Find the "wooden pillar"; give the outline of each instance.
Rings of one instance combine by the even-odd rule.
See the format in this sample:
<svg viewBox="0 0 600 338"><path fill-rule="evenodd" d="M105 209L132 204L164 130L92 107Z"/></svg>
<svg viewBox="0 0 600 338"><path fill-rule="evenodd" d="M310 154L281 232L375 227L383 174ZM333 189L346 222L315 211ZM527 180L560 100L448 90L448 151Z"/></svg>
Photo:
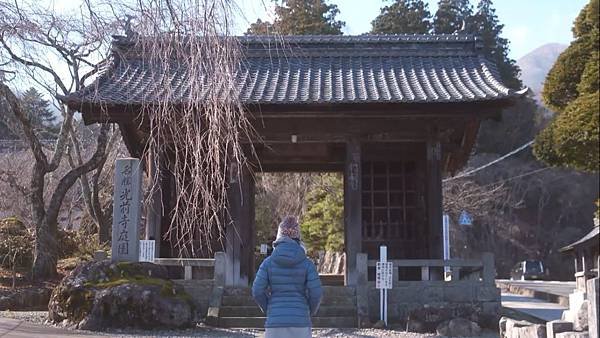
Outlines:
<svg viewBox="0 0 600 338"><path fill-rule="evenodd" d="M255 270L255 243L256 239L255 224L255 206L254 202L255 188L255 183L253 178L247 170L244 170L244 174L242 184L243 189L242 204L242 215L240 224L242 237L241 244L241 255L240 278L242 283L251 284L254 278Z"/></svg>
<svg viewBox="0 0 600 338"><path fill-rule="evenodd" d="M442 200L442 184L441 161L442 156L441 151L441 145L439 140L431 139L427 142L427 201L429 233L429 259L439 259L443 258L443 243L442 238L443 226L442 215L443 211Z"/></svg>
<svg viewBox="0 0 600 338"><path fill-rule="evenodd" d="M172 213L175 207L175 178L172 172L166 169L166 165L161 168L161 179L160 183L161 197L161 202L163 211L160 218L160 226L157 230L158 237L156 238L157 244L156 242L158 257L168 258L173 256L173 251L171 247L171 240L167 235L171 222Z"/></svg>
<svg viewBox="0 0 600 338"><path fill-rule="evenodd" d="M151 153L148 157L148 168L147 172L152 183L156 177L156 181L154 186L149 187L150 191L150 200L146 212L146 225L145 240L155 240L155 257L158 258L160 254L161 230L161 219L163 214L162 193L161 185L162 179L162 174L164 164L159 159L158 168Z"/></svg>
<svg viewBox="0 0 600 338"><path fill-rule="evenodd" d="M345 285L357 286L357 254L361 252L362 248L362 220L361 197L361 149L360 142L355 137L346 142L346 154L344 174L344 205L346 266Z"/></svg>
<svg viewBox="0 0 600 338"><path fill-rule="evenodd" d="M246 169L239 176L233 168L230 173L228 193L229 216L230 216L226 229L226 253L227 261L225 277L227 286L248 286L254 273L254 198L252 177Z"/></svg>

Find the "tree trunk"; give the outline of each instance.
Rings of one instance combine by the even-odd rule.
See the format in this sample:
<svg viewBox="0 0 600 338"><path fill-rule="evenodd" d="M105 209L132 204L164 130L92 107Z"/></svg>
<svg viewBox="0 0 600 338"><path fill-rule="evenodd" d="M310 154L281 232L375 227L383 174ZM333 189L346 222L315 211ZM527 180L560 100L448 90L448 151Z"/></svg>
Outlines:
<svg viewBox="0 0 600 338"><path fill-rule="evenodd" d="M41 223L36 224L36 235L34 259L32 271L32 276L34 280L41 280L51 278L56 276L57 272L56 268L58 259L58 249L56 235L56 223L53 225L48 224L47 220L43 220Z"/></svg>

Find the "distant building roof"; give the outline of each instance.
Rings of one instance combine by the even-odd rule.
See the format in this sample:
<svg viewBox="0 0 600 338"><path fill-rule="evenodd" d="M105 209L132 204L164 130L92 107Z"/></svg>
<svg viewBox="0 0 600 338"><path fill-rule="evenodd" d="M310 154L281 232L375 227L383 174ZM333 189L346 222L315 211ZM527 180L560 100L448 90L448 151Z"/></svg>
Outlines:
<svg viewBox="0 0 600 338"><path fill-rule="evenodd" d="M468 35L367 35L361 36L252 36L238 37L245 54L236 76L238 82L234 91L244 104L277 104L396 103L429 103L486 101L504 99L525 93L512 90L502 84L495 66L482 55L480 43L476 37ZM192 76L188 70L176 63L166 67L161 63L153 63L135 50L135 44L125 37L114 37L112 61L95 83L62 99L74 109L84 104L129 105L149 104L162 100L167 94L174 104L186 102L190 89L186 78Z"/></svg>
<svg viewBox="0 0 600 338"><path fill-rule="evenodd" d="M594 245L598 246L599 244L598 240L599 240L600 227L596 225L590 232L578 240L560 249L561 252L568 252L577 249L581 247L586 247Z"/></svg>

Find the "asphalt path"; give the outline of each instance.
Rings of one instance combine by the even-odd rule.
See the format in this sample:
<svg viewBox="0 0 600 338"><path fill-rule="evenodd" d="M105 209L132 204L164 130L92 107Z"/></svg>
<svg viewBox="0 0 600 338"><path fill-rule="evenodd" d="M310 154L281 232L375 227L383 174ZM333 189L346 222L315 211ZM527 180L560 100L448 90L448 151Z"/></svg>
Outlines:
<svg viewBox="0 0 600 338"><path fill-rule="evenodd" d="M65 338L86 338L101 337L101 336L88 335L48 326L39 325L16 319L4 318L0 317L0 338L23 338L42 337ZM104 335L103 338L107 338Z"/></svg>
<svg viewBox="0 0 600 338"><path fill-rule="evenodd" d="M575 282L544 281L522 281L500 280L496 280L499 282L508 284L537 291L544 292L552 294L566 297L574 291L576 286Z"/></svg>
<svg viewBox="0 0 600 338"><path fill-rule="evenodd" d="M567 308L558 304L537 299L532 297L512 294L504 293L501 296L502 306L509 309L526 314L526 315L531 316L546 322L561 319L562 313Z"/></svg>

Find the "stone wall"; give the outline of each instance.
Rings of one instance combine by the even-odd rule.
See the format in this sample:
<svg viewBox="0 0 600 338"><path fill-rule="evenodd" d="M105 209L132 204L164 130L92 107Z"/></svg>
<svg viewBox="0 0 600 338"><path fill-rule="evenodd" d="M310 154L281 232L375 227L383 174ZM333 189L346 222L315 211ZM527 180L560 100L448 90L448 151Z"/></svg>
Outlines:
<svg viewBox="0 0 600 338"><path fill-rule="evenodd" d="M440 281L401 282L388 292L388 322L396 324L406 324L410 321L418 321L417 325L422 325L426 327L433 327L443 321L458 317L468 319L477 323L483 327L494 327L498 322L500 310L500 290L494 286L486 286L476 282L462 281L448 283ZM379 319L379 305L380 294L378 290L371 286L369 290L369 313L370 319L373 323Z"/></svg>
<svg viewBox="0 0 600 338"><path fill-rule="evenodd" d="M214 283L213 280L172 280L177 284L182 286L185 290L191 297L195 306L195 310L196 320L202 319L206 317L213 288Z"/></svg>
<svg viewBox="0 0 600 338"><path fill-rule="evenodd" d="M52 289L45 287L33 287L29 288L12 290L0 290L0 311L10 310L13 311L24 311L47 310Z"/></svg>

